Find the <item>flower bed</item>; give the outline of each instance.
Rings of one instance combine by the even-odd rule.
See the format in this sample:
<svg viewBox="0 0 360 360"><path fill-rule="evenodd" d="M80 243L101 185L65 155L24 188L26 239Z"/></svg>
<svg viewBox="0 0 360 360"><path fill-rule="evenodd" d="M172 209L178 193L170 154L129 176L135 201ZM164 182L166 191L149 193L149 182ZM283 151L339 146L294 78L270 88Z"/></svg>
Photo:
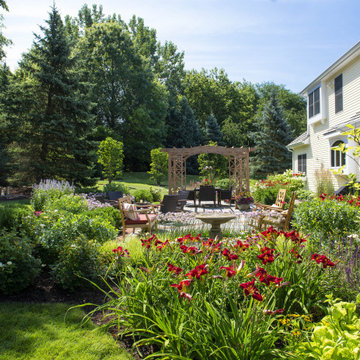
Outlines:
<svg viewBox="0 0 360 360"><path fill-rule="evenodd" d="M107 326L117 326L123 336L130 335L139 340L133 345L152 344L157 348L156 358L193 359L271 359L283 352L290 342L287 327L278 321L293 313L311 316L320 310L318 306L328 290L326 283L336 262L323 254L312 254L304 239L294 232L283 233L270 228L261 234L247 237L227 239L221 242L189 235L172 240L161 241L154 236L142 240L143 258L134 262L123 250L114 252L117 260L124 265L114 291L108 292L112 300L97 310L110 311L107 315L113 319ZM301 334L305 329L298 320L297 331Z"/></svg>

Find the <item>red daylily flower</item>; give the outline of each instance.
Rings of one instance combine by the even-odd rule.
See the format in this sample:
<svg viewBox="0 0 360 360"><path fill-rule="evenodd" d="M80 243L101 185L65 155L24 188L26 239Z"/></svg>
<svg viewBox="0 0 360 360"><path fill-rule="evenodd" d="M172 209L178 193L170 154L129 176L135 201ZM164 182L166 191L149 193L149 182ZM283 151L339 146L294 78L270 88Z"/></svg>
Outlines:
<svg viewBox="0 0 360 360"><path fill-rule="evenodd" d="M234 246L235 248L239 248L240 250L244 250L248 248L249 248L250 245L249 244L244 242L244 244L241 240L237 240L236 244Z"/></svg>
<svg viewBox="0 0 360 360"><path fill-rule="evenodd" d="M208 274L208 272L206 268L206 264L202 264L195 267L196 268L190 271L190 272L185 275L190 278L190 279L195 278L199 280L202 275Z"/></svg>
<svg viewBox="0 0 360 360"><path fill-rule="evenodd" d="M262 301L263 299L262 295L260 294L258 289L254 286L255 279L252 280L252 281L240 284L240 287L244 289L245 296L251 295L255 300Z"/></svg>
<svg viewBox="0 0 360 360"><path fill-rule="evenodd" d="M184 253L192 254L193 255L198 254L204 252L196 247L192 246L193 247L188 247L185 245L181 245L180 248L183 252Z"/></svg>
<svg viewBox="0 0 360 360"><path fill-rule="evenodd" d="M152 241L155 239L157 240L156 236L154 235L153 234L150 238L146 239L140 239L141 243L142 241L142 246L146 246L146 247L148 250L151 246Z"/></svg>
<svg viewBox="0 0 360 360"><path fill-rule="evenodd" d="M324 255L320 255L315 253L316 254L313 254L311 259L316 261L319 265L321 263L323 264L323 268L335 266L337 264L335 263L334 263L328 258Z"/></svg>
<svg viewBox="0 0 360 360"><path fill-rule="evenodd" d="M288 251L290 252L288 253L291 253L296 259L300 259L299 260L295 262L297 263L301 263L303 258L298 252L296 249L292 249Z"/></svg>
<svg viewBox="0 0 360 360"><path fill-rule="evenodd" d="M283 235L287 238L289 238L295 243L300 244L307 241L305 240L307 239L300 238L299 232L296 233L294 229L293 231L289 232L282 232L281 230L280 234L285 234Z"/></svg>
<svg viewBox="0 0 360 360"><path fill-rule="evenodd" d="M279 232L272 226L270 226L266 231L262 232L261 231L261 235L268 239L272 237L273 233L274 234L276 238L279 234Z"/></svg>
<svg viewBox="0 0 360 360"><path fill-rule="evenodd" d="M275 249L271 249L266 247L261 249L262 254L257 256L258 259L262 261L263 265L266 265L267 263L271 263L274 261L274 257L273 252L274 254Z"/></svg>
<svg viewBox="0 0 360 360"><path fill-rule="evenodd" d="M268 274L266 270L262 268L258 268L256 274L257 277L259 277L259 281L265 283L266 285L270 285L270 283L275 283L273 284L279 285L283 279L284 278L279 278Z"/></svg>
<svg viewBox="0 0 360 360"><path fill-rule="evenodd" d="M326 199L327 195L328 194L322 193L320 193L322 194L318 197L323 201Z"/></svg>
<svg viewBox="0 0 360 360"><path fill-rule="evenodd" d="M168 265L168 268L169 272L173 272L177 275L184 270L180 268L175 266L170 263L166 264Z"/></svg>
<svg viewBox="0 0 360 360"><path fill-rule="evenodd" d="M44 212L42 211L35 211L34 214L34 215L38 217Z"/></svg>
<svg viewBox="0 0 360 360"><path fill-rule="evenodd" d="M158 240L157 241L156 243L155 241L155 245L159 245L155 247L157 248L157 249L161 251L161 250L169 244L169 240L164 241L166 242L162 242Z"/></svg>
<svg viewBox="0 0 360 360"><path fill-rule="evenodd" d="M178 289L178 291L187 290L187 289L190 285L191 284L191 280L184 280L182 281L178 284L171 284L170 286Z"/></svg>
<svg viewBox="0 0 360 360"><path fill-rule="evenodd" d="M239 258L238 255L234 254L231 254L229 250L230 249L225 248L222 252L222 256L223 254L229 261L233 260L237 260Z"/></svg>
<svg viewBox="0 0 360 360"><path fill-rule="evenodd" d="M219 269L222 270L226 270L226 276L230 278L236 274L236 272L233 268L233 266L227 267L223 266Z"/></svg>
<svg viewBox="0 0 360 360"><path fill-rule="evenodd" d="M118 248L112 250L112 252L116 253L118 256L122 256L120 257L127 255L125 256L129 257L129 251L127 249L123 249L120 245Z"/></svg>

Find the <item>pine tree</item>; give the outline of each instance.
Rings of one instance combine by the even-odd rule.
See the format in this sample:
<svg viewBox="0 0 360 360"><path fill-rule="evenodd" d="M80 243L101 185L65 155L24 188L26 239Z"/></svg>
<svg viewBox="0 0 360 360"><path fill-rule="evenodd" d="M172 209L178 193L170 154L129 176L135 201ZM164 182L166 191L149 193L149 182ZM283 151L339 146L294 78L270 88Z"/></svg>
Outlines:
<svg viewBox="0 0 360 360"><path fill-rule="evenodd" d="M46 22L48 27L40 27L44 36L37 36L33 47L24 59L20 67L23 72L23 78L18 79L17 87L26 88L27 107L22 107L16 117L22 131L19 140L19 154L21 163L20 177L27 177L28 181L36 181L42 178L62 178L76 183L89 184L93 166L94 154L92 143L88 139L93 123L89 113L89 104L81 94L81 87L77 79L77 75L74 71L75 60L70 56L70 47L59 12L53 7Z"/></svg>
<svg viewBox="0 0 360 360"><path fill-rule="evenodd" d="M219 145L224 145L224 144L222 140L223 136L217 121L215 117L211 114L208 118L206 122L205 135L205 137L208 143L209 142L211 141L215 142Z"/></svg>
<svg viewBox="0 0 360 360"><path fill-rule="evenodd" d="M272 92L267 103L264 106L262 111L259 115L257 123L257 132L253 134L254 141L256 149L251 161L251 165L253 174L258 177L263 177L268 174L283 171L291 167L291 153L286 147L287 144L291 142L292 136L291 130L284 116L282 108L279 104L275 92Z"/></svg>
<svg viewBox="0 0 360 360"><path fill-rule="evenodd" d="M169 147L190 147L200 145L202 142L202 134L198 123L196 120L193 112L187 101L186 97L183 96L178 98L178 104L171 107L169 115L166 120L167 120L167 140L166 145Z"/></svg>

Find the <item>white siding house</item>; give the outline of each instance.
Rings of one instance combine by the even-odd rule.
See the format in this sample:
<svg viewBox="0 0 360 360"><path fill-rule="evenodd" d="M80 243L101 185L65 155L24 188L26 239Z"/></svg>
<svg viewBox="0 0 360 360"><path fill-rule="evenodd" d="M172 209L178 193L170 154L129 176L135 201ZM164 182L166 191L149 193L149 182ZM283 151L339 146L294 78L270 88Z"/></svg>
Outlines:
<svg viewBox="0 0 360 360"><path fill-rule="evenodd" d="M331 147L336 146L342 142L350 146L347 137L341 134L347 130L346 124L353 124L356 128L360 127L360 41L305 88L301 93L307 100L307 131L286 146L293 152L292 159L292 167L294 171L302 171L306 173L309 189L315 192L316 188L316 172L322 169L326 170L337 169L345 165L344 174L355 173L360 179L360 171L356 162L351 158L351 154L344 155L337 151L331 150ZM346 183L346 177L342 175L335 175L331 173L330 177L336 189Z"/></svg>

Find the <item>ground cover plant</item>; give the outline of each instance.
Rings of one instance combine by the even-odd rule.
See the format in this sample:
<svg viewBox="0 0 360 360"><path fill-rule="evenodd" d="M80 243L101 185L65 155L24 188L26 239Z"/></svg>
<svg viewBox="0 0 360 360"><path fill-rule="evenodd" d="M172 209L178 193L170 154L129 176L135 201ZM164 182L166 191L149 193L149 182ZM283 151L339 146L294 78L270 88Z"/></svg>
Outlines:
<svg viewBox="0 0 360 360"><path fill-rule="evenodd" d="M155 236L141 239L142 255L136 254L136 261L132 262L132 251L121 245L114 249L115 262L120 262L122 267L121 275L115 282L117 291L112 291L113 284L109 283L107 295L111 300L98 308L111 320L107 326L117 326L121 336L132 336L135 340L134 347L143 344L154 344L156 351L151 357L167 359L269 359L286 354L289 341L285 334L291 332L278 321L289 314L296 316L318 316L321 312L321 303L328 291L327 282L336 263L323 254L314 253L306 245L306 241L295 232L283 233L271 228L261 234L247 237L225 239L221 241L188 235L171 240L160 240ZM299 324L300 335L304 331Z"/></svg>
<svg viewBox="0 0 360 360"><path fill-rule="evenodd" d="M80 309L68 311L69 304L46 304L0 303L0 326L2 330L0 334L0 359L19 360L35 359L48 360L52 359L75 360L83 359L90 360L123 360L131 358L124 349L120 349L111 336L97 328L90 322L83 327L78 326L84 314ZM8 320L11 313L11 321Z"/></svg>

